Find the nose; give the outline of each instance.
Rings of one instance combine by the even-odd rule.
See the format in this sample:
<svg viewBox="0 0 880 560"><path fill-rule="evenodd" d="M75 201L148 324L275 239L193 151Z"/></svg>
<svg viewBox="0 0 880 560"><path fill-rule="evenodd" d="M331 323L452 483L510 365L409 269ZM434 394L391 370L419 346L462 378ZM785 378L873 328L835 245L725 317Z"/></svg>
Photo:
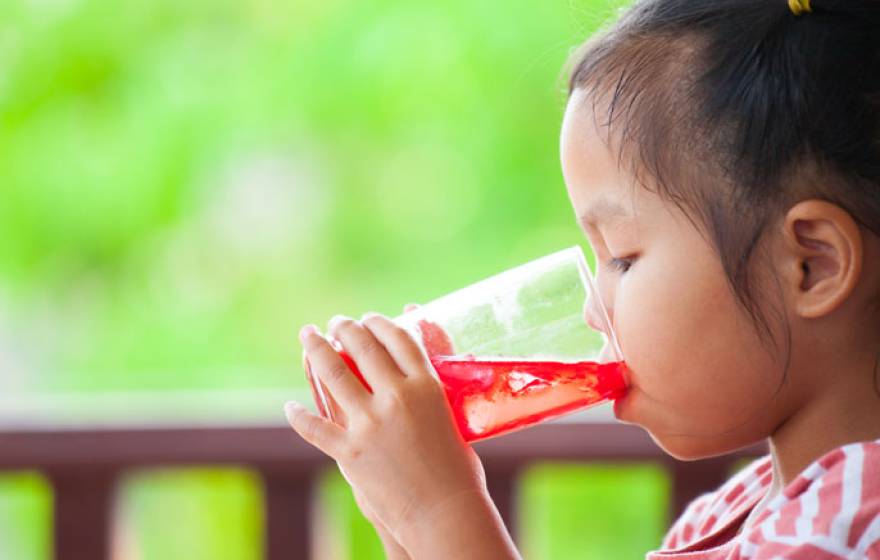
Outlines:
<svg viewBox="0 0 880 560"><path fill-rule="evenodd" d="M621 361L620 350L617 345L614 334L612 331L612 318L610 312L606 315L603 311L603 306L601 300L597 298L591 297L585 303L583 310L583 316L586 323L593 329L603 335L604 343L597 358L600 363L605 363Z"/></svg>
<svg viewBox="0 0 880 560"><path fill-rule="evenodd" d="M583 310L583 316L586 323L593 329L606 334L611 334L607 332L608 329L602 312L601 301L592 294L585 302Z"/></svg>

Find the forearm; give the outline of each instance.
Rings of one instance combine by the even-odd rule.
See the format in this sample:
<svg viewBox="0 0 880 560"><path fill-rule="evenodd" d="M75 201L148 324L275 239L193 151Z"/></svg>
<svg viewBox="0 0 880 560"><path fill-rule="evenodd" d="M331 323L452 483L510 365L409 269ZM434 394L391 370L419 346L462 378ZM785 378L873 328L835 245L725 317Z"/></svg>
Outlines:
<svg viewBox="0 0 880 560"><path fill-rule="evenodd" d="M488 558L503 560L520 560L520 556L496 508L484 492L468 491L452 496L405 527L399 538L412 560L445 560L449 558L464 560L484 560Z"/></svg>

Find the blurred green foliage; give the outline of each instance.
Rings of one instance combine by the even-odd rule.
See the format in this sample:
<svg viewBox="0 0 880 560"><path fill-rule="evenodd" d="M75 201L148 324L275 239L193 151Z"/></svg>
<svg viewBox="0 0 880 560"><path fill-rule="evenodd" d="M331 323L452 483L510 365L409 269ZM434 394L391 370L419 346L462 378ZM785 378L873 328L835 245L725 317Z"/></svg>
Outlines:
<svg viewBox="0 0 880 560"><path fill-rule="evenodd" d="M47 481L37 473L27 472L0 475L0 557L19 560L49 560L51 552L51 532L52 496L51 488Z"/></svg>
<svg viewBox="0 0 880 560"><path fill-rule="evenodd" d="M565 97L564 64L572 48L613 14L615 0L507 1L197 0L6 0L0 4L0 390L26 393L221 388L302 387L294 331L305 322L323 323L334 313L358 314L372 309L394 315L409 301L425 301L516 264L582 241L569 208L558 165L557 138ZM523 497L528 546L533 558L626 558L657 540L663 520L665 484L654 471L606 470L591 474L549 466L528 474ZM259 551L260 489L250 474L213 469L139 474L122 487L124 517L137 529L127 542L147 558L255 558ZM0 531L8 558L47 559L51 495L39 476L25 474L0 477ZM323 492L344 543L362 558L380 557L374 535L357 513L342 481L331 476ZM583 541L579 527L606 536L599 549Z"/></svg>
<svg viewBox="0 0 880 560"><path fill-rule="evenodd" d="M611 0L476 2L309 0L156 0L151 2L92 0L6 0L0 10L0 325L18 366L17 386L36 391L163 389L218 387L281 387L302 383L293 373L295 329L305 322L323 323L334 313L359 314L371 309L396 315L406 301L425 301L518 263L581 241L568 204L558 165L558 129L565 99L563 66L571 49L612 12Z"/></svg>
<svg viewBox="0 0 880 560"><path fill-rule="evenodd" d="M131 476L121 487L119 510L125 529L120 536L120 545L116 548L129 556L135 550L138 560L153 560L207 558L215 559L258 560L263 559L263 515L261 482L258 476L248 472L225 469L201 469L148 471Z"/></svg>
<svg viewBox="0 0 880 560"><path fill-rule="evenodd" d="M547 464L536 466L528 471L523 480L521 499L525 505L520 514L524 529L523 556L530 559L633 560L644 558L646 552L657 549L667 528L670 488L667 476L662 467L650 465L569 465Z"/></svg>

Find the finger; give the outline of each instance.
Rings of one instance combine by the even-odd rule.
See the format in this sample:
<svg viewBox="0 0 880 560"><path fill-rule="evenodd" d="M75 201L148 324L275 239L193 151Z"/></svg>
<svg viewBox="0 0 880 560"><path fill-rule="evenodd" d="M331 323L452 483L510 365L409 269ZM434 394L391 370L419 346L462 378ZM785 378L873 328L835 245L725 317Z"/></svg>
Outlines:
<svg viewBox="0 0 880 560"><path fill-rule="evenodd" d="M344 429L330 421L310 413L297 402L289 402L284 405L285 415L290 425L305 441L331 457L337 458L340 454L346 433Z"/></svg>
<svg viewBox="0 0 880 560"><path fill-rule="evenodd" d="M405 375L411 377L419 377L432 375L433 368L424 352L408 331L399 326L383 315L375 314L369 314L363 321L364 327L374 334L379 342L383 345Z"/></svg>
<svg viewBox="0 0 880 560"><path fill-rule="evenodd" d="M305 351L303 351L303 360L308 380L312 388L313 398L320 415L324 418L332 421L344 428L348 426L347 417L344 410L341 408L325 385L311 373L311 369Z"/></svg>
<svg viewBox="0 0 880 560"><path fill-rule="evenodd" d="M303 350L302 362L306 377L311 389L313 398L320 415L324 418L333 420L333 416L327 406L325 389L319 380L315 378L312 374L306 351Z"/></svg>
<svg viewBox="0 0 880 560"><path fill-rule="evenodd" d="M354 410L361 410L369 396L367 389L354 375L337 352L324 337L319 334L317 328L312 325L308 325L301 330L300 338L307 354L312 371L325 386L350 417Z"/></svg>
<svg viewBox="0 0 880 560"><path fill-rule="evenodd" d="M362 325L350 318L337 316L330 322L329 334L339 342L352 358L369 385L373 387L388 387L399 381L404 375L387 350L376 338L373 334Z"/></svg>

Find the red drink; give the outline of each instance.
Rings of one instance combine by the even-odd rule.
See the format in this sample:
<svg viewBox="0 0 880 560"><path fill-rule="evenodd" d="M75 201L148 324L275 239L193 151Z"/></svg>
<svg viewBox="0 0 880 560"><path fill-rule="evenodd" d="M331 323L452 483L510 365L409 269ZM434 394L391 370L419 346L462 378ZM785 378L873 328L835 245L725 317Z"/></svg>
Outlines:
<svg viewBox="0 0 880 560"><path fill-rule="evenodd" d="M519 429L582 408L620 397L626 392L625 365L621 362L608 363L514 360L502 358L433 355L431 361L444 388L459 430L466 441L475 441ZM339 352L353 373L369 388L354 362L346 352ZM327 415L316 395L316 400L323 415Z"/></svg>
<svg viewBox="0 0 880 560"><path fill-rule="evenodd" d="M431 360L444 387L460 432L467 441L474 441L512 431L592 405L622 396L625 392L624 364L620 362L601 364L589 362L521 361L499 358L435 356Z"/></svg>

